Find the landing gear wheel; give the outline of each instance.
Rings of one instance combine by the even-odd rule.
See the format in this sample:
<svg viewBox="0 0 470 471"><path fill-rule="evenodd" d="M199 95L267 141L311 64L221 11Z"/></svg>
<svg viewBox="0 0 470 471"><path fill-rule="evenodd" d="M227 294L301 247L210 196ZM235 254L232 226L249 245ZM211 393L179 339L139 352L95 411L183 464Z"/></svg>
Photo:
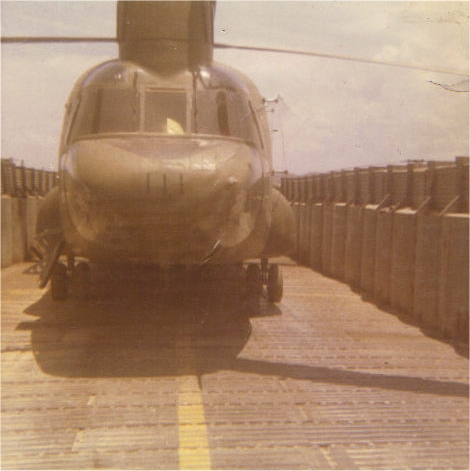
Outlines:
<svg viewBox="0 0 470 471"><path fill-rule="evenodd" d="M257 297L262 294L262 285L263 287L261 271L260 267L256 264L249 264L247 268L246 277L246 291L247 297L252 297L256 296Z"/></svg>
<svg viewBox="0 0 470 471"><path fill-rule="evenodd" d="M277 303L281 301L283 294L283 281L282 270L280 266L276 264L274 264L269 267L268 273L267 286L267 293L269 302L273 303Z"/></svg>
<svg viewBox="0 0 470 471"><path fill-rule="evenodd" d="M73 276L74 286L77 297L81 299L85 299L89 297L90 288L91 282L90 269L88 263L82 262L79 262L74 269Z"/></svg>
<svg viewBox="0 0 470 471"><path fill-rule="evenodd" d="M51 295L53 300L63 300L67 298L67 269L66 265L62 263L58 263L54 269L51 278Z"/></svg>

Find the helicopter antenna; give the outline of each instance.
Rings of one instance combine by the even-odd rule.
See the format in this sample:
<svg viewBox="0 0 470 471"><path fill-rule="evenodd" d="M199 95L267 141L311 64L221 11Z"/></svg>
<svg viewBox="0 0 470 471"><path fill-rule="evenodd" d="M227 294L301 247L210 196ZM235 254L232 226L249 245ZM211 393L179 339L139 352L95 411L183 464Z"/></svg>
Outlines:
<svg viewBox="0 0 470 471"><path fill-rule="evenodd" d="M280 163L284 170L288 170L288 166L285 149L285 143L283 125L283 118L277 113L274 113L277 111L277 105L282 104L285 106L285 102L282 96L279 93L276 98L271 99L263 98L264 106L269 105L273 106L269 110L270 112L275 114L277 119L277 127L271 130L272 134L278 133L281 141L281 161Z"/></svg>

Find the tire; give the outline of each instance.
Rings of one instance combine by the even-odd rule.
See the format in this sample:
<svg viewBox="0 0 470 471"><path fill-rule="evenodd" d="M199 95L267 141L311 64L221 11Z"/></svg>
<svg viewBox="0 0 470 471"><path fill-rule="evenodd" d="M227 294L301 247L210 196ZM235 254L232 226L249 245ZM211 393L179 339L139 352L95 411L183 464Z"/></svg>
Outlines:
<svg viewBox="0 0 470 471"><path fill-rule="evenodd" d="M277 303L281 301L283 294L283 279L282 270L279 265L274 264L270 266L268 271L267 292L269 302L273 303Z"/></svg>

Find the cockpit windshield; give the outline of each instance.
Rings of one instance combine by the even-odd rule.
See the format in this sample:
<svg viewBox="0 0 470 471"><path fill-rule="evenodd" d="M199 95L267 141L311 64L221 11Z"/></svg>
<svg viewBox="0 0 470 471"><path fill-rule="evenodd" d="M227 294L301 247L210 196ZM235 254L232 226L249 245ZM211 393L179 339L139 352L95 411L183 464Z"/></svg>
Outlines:
<svg viewBox="0 0 470 471"><path fill-rule="evenodd" d="M146 90L145 95L144 108L145 106L144 131L149 132L165 133L173 135L178 134L184 134L186 131L187 112L186 99L186 95L184 91L176 90Z"/></svg>
<svg viewBox="0 0 470 471"><path fill-rule="evenodd" d="M107 133L135 133L142 132L169 135L200 134L238 138L254 144L256 132L254 113L245 97L237 91L220 87L214 88L199 88L193 92L183 89L169 89L142 87L108 87L96 88L90 87L81 91L68 136L68 142L73 141L83 136Z"/></svg>
<svg viewBox="0 0 470 471"><path fill-rule="evenodd" d="M169 134L184 134L187 130L187 100L185 91L175 90L165 90L153 89L147 90L142 94L131 88L103 88L86 90L82 94L70 136L72 141L83 135L106 133L116 133L149 132Z"/></svg>

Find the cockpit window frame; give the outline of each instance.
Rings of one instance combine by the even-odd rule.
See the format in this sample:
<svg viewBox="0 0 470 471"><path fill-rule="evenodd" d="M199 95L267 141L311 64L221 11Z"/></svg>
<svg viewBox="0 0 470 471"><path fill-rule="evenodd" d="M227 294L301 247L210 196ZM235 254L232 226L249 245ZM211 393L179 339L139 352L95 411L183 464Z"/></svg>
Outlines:
<svg viewBox="0 0 470 471"><path fill-rule="evenodd" d="M253 107L252 101L248 101L248 103L251 113L251 118L254 122L258 138L259 144L264 151L265 147L263 137L259 123L257 117L256 112Z"/></svg>
<svg viewBox="0 0 470 471"><path fill-rule="evenodd" d="M66 122L63 137L61 141L61 147L70 143L72 130L74 126L77 115L78 109L80 105L80 97L78 96L70 102L67 106L66 118Z"/></svg>

